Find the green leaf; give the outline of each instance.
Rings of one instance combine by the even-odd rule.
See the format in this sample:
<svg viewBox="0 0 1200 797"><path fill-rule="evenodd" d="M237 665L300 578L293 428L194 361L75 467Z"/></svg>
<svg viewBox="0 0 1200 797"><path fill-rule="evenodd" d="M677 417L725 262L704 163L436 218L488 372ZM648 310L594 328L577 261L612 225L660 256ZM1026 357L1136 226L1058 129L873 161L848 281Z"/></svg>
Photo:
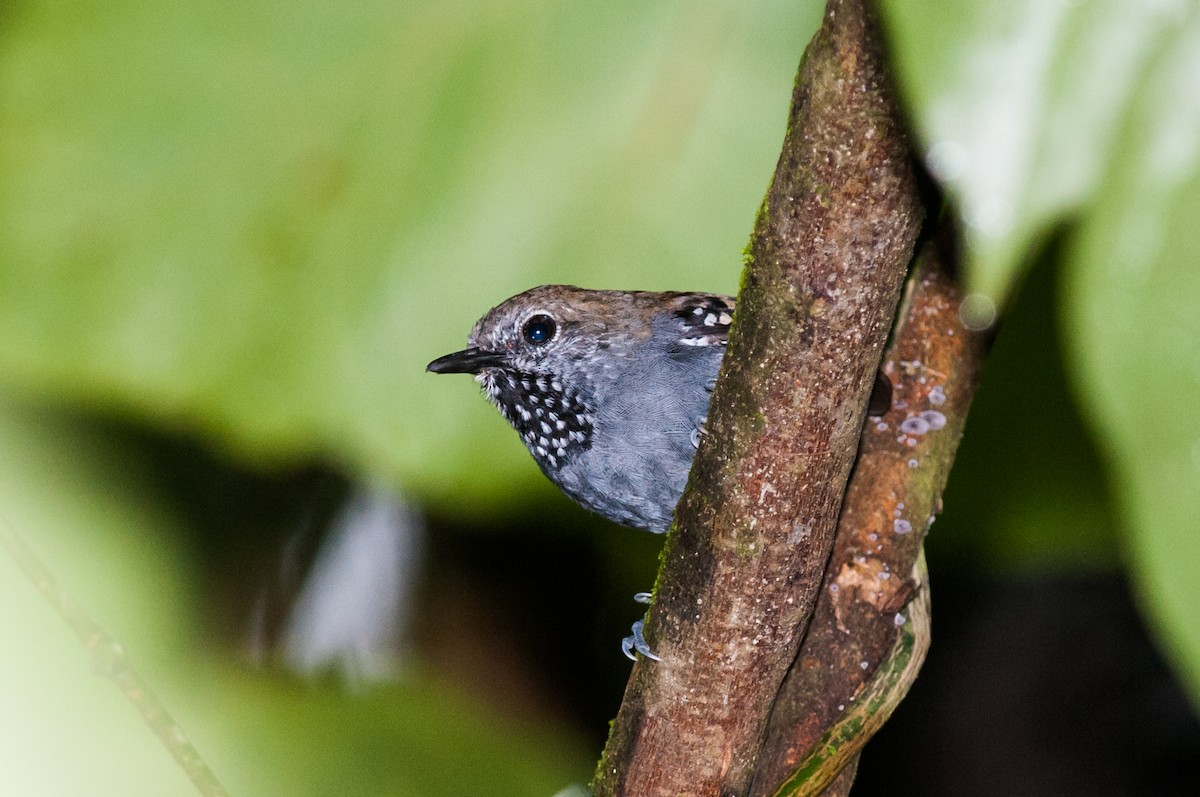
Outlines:
<svg viewBox="0 0 1200 797"><path fill-rule="evenodd" d="M883 0L883 8L898 77L930 169L946 189L964 223L968 288L988 298L979 305L1002 306L1021 274L1032 247L1041 241L1051 226L1092 199L1112 153L1114 137L1148 62L1191 7L1182 0L969 0L962 2Z"/></svg>
<svg viewBox="0 0 1200 797"><path fill-rule="evenodd" d="M178 528L149 495L137 488L138 475L121 462L120 453L69 428L60 419L0 400L0 521L45 562L66 592L122 644L144 674L160 677L169 669L164 660L177 656L198 629L178 608L191 594ZM0 675L0 746L4 750L0 776L0 793L37 795L82 794L112 795L137 793L186 794L192 787L113 683L90 671L88 654L63 617L56 612L0 546Z"/></svg>
<svg viewBox="0 0 1200 797"><path fill-rule="evenodd" d="M1196 694L1200 694L1200 626L1194 608L1200 604L1200 539L1194 532L1200 512L1200 421L1190 409L1200 404L1200 289L1194 255L1200 248L1200 178L1197 174L1200 134L1200 42L1196 4L1177 0L1093 0L1086 3L990 0L953 3L884 0L883 8L900 81L930 170L941 182L963 222L968 286L1001 306L1039 245L1063 221L1079 220L1078 234L1071 242L1061 303L1068 335L1067 361L1074 369L1081 401L1111 465L1128 535L1134 581L1171 653ZM1105 537L1093 510L1083 512L1073 489L1058 506L1077 522L1093 519L1079 539Z"/></svg>
<svg viewBox="0 0 1200 797"><path fill-rule="evenodd" d="M0 400L0 521L17 531L78 605L122 645L132 666L145 677L219 779L235 795L298 797L339 794L459 797L466 794L545 795L591 772L593 756L567 734L498 718L454 692L436 676L415 664L401 683L357 692L301 682L231 663L223 646L206 642L197 622L207 602L196 592L180 526L154 498L153 479L124 452L65 423L63 418ZM111 682L93 673L83 645L0 547L0 750L0 793L36 797L64 795L195 794L185 776L129 702Z"/></svg>
<svg viewBox="0 0 1200 797"><path fill-rule="evenodd" d="M1105 441L1132 526L1129 548L1137 585L1173 658L1200 701L1200 533L1200 292L1200 91L1200 12L1193 4L1190 18L1171 35L1138 90L1138 101L1121 136L1112 168L1095 208L1082 225L1072 254L1064 306L1070 325L1071 343L1078 355L1078 377L1084 402Z"/></svg>
<svg viewBox="0 0 1200 797"><path fill-rule="evenodd" d="M44 396L109 407L197 432L262 461L316 455L400 479L412 493L464 512L484 493L496 503L541 475L469 380L426 375L427 361L462 346L474 320L506 297L544 281L648 289L735 290L743 244L776 157L798 54L818 19L819 4L636 3L574 4L469 0L411 2L280 0L186 8L161 0L24 4L0 22L0 326L0 380Z"/></svg>
<svg viewBox="0 0 1200 797"><path fill-rule="evenodd" d="M1115 508L1103 462L1072 395L1061 320L1056 312L1063 293L1057 259L1064 247L1058 244L1033 266L1005 314L1000 334L991 348L944 498L944 507L925 544L933 572L959 571L973 574L1078 572L1088 570L1111 570L1120 564L1123 527Z"/></svg>

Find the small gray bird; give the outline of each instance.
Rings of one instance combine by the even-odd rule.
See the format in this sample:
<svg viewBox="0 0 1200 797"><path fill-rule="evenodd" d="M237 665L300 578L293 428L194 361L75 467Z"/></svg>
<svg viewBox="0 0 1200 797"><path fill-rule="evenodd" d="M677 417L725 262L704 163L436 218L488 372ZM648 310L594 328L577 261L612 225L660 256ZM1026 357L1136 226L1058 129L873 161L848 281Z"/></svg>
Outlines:
<svg viewBox="0 0 1200 797"><path fill-rule="evenodd" d="M489 311L472 329L467 349L435 359L426 368L433 373L471 373L516 431L546 476L580 505L618 523L660 533L669 528L705 426L709 403L726 346L735 303L731 297L704 293L585 290L572 286L546 285L518 294ZM639 620L621 646L631 659L635 650L657 660L643 636L643 621ZM877 378L870 411L878 415L890 406L891 384L881 373ZM650 595L640 592L634 599L647 603Z"/></svg>
<svg viewBox="0 0 1200 797"><path fill-rule="evenodd" d="M734 311L733 298L705 293L668 293L585 290L573 286L549 285L530 289L496 306L475 324L466 349L434 360L426 369L436 373L471 373L518 434L546 476L580 505L618 523L659 533L668 530L698 445Z"/></svg>

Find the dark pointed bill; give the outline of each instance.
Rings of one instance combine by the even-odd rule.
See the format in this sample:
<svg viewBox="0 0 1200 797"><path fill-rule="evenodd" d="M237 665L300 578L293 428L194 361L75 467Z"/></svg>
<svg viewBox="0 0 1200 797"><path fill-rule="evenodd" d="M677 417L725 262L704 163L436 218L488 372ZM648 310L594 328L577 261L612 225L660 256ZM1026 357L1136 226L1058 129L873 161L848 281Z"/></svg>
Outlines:
<svg viewBox="0 0 1200 797"><path fill-rule="evenodd" d="M471 348L449 354L438 358L428 364L425 370L435 373L466 373L477 374L481 369L489 367L498 367L504 365L505 359L503 354L486 351L475 348Z"/></svg>

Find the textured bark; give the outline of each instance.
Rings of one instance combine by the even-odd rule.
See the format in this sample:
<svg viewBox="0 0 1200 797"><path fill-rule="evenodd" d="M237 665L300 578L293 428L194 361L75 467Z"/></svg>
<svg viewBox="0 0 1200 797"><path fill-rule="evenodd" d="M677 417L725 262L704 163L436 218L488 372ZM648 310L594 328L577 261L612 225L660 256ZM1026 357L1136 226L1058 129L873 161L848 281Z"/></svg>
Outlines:
<svg viewBox="0 0 1200 797"><path fill-rule="evenodd" d="M667 546L647 636L664 661L637 663L594 782L595 795L747 795L775 697L799 646L825 571L847 479L854 460L873 377L879 364L922 217L905 136L886 76L875 23L862 0L829 0L824 21L801 65L781 157L754 230L736 316L704 437Z"/></svg>
<svg viewBox="0 0 1200 797"><path fill-rule="evenodd" d="M892 410L885 416L866 421L859 458L847 494L820 598L798 658L783 685L773 712L752 795L815 794L857 753L907 691L921 662L929 639L919 639L902 669L879 690L880 670L913 624L926 631L928 600L910 600L928 585L918 563L924 534L936 514L980 372L985 346L984 337L963 327L959 314L962 297L951 274L953 251L945 236L923 247L883 369L894 385ZM852 720L851 734L830 732ZM790 778L797 782L794 789L778 790Z"/></svg>

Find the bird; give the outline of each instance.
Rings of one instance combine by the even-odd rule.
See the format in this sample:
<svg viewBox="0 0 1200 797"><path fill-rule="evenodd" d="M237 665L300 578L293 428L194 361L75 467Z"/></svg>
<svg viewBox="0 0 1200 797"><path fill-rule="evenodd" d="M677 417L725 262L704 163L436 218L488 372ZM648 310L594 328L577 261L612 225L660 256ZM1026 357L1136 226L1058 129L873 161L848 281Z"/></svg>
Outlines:
<svg viewBox="0 0 1200 797"><path fill-rule="evenodd" d="M587 509L619 524L662 534L668 530L705 428L710 401L728 342L736 304L732 297L713 293L594 290L568 285L542 285L515 295L488 311L473 327L465 349L435 359L425 367L432 373L472 373L486 396L518 434L542 472L568 496ZM634 650L656 659L642 636L642 620L622 645L630 659ZM879 375L871 405L890 404L890 381ZM635 599L645 603L649 596L640 592Z"/></svg>
<svg viewBox="0 0 1200 797"><path fill-rule="evenodd" d="M567 285L543 285L513 296L486 313L474 326L466 349L435 359L426 368L433 373L473 373L485 394L517 432L545 476L578 504L619 524L662 534L669 528L704 428L710 399L727 343L735 305L731 297L708 293L589 290Z"/></svg>

